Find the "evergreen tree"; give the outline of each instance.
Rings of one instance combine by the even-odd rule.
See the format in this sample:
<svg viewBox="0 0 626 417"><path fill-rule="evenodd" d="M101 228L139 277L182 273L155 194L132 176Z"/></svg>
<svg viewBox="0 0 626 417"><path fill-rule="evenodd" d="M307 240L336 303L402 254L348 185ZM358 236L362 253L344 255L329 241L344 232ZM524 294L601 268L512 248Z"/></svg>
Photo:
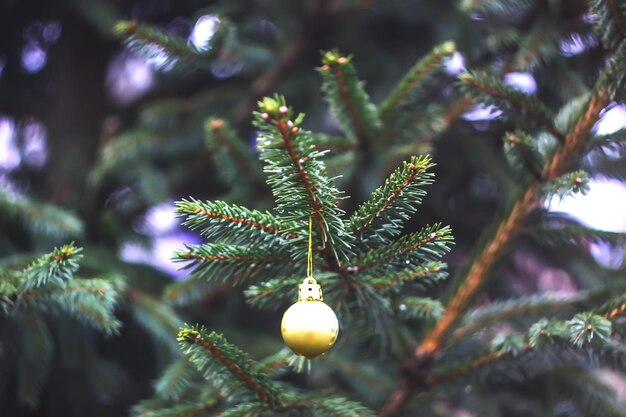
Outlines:
<svg viewBox="0 0 626 417"><path fill-rule="evenodd" d="M597 369L625 370L624 321L626 306L623 258L617 269L603 266L592 258L589 245L598 243L623 250L624 234L592 229L563 214L546 210L548 200L588 192L590 179L599 176L624 180L623 129L605 136L594 129L606 110L624 100L626 7L619 1L464 0L457 4L426 2L418 13L411 4L326 1L298 4L279 2L259 8L244 1L218 3L195 14L212 31L202 44L148 22L121 19L111 11L77 5L72 9L117 35L131 52L157 67L166 83L209 86L182 98L147 99L132 127L105 138L96 163L71 181L77 196L44 203L45 192L35 189L30 197L6 187L0 194L3 257L0 261L0 408L15 416L38 410L41 415L115 415L126 412L138 417L211 416L324 416L479 415L483 416L624 415L623 406ZM309 247L316 277L340 322L339 339L329 354L311 361L309 372L280 339L280 314L296 301L298 286L306 276ZM122 242L150 238L137 227L137 216L173 195L182 225L202 237L202 243L189 242L172 256L190 276L175 283L153 268L119 259ZM393 55L369 28L415 18L434 17L441 28L415 64L378 65ZM566 293L540 290L531 271L516 270L516 255L566 272L574 289ZM520 91L506 76L523 70L537 80L537 94ZM251 23L260 19L283 39L249 41ZM487 121L471 122L471 110L492 112ZM455 75L450 63L464 55L466 69ZM6 176L14 182L29 174L25 167ZM316 72L309 65L320 48L324 49ZM360 80L355 63L363 64L368 84ZM207 70L217 79L235 76L233 81L206 81ZM583 56L567 52L567 45L579 45ZM531 284L532 290L520 290L520 276ZM321 89L326 103L322 105L315 91ZM397 50L412 50L411 40ZM254 147L243 138L255 135Z"/></svg>

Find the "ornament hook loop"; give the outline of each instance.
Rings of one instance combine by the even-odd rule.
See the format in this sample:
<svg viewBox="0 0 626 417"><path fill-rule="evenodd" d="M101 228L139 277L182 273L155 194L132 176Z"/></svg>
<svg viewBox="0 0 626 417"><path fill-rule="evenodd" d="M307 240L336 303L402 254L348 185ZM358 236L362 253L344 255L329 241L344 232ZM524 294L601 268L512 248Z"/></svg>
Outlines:
<svg viewBox="0 0 626 417"><path fill-rule="evenodd" d="M299 285L298 301L323 301L323 297L321 287L317 282L312 276L309 276L304 279L302 284Z"/></svg>

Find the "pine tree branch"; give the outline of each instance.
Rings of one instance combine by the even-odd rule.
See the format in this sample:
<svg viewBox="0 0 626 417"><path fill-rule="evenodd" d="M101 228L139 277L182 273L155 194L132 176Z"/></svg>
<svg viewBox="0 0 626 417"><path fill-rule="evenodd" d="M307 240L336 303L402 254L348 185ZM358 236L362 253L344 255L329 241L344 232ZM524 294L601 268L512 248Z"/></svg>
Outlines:
<svg viewBox="0 0 626 417"><path fill-rule="evenodd" d="M610 11L611 16L619 35L620 39L625 39L625 33L616 2L616 0L606 0Z"/></svg>
<svg viewBox="0 0 626 417"><path fill-rule="evenodd" d="M135 320L149 333L158 341L169 347L174 352L178 352L178 347L175 341L175 337L183 323L181 319L171 306L147 294L135 289L130 289L126 292L132 301L131 307Z"/></svg>
<svg viewBox="0 0 626 417"><path fill-rule="evenodd" d="M514 89L494 77L482 72L463 73L459 78L463 85L469 86L497 100L501 100L514 108L521 110L527 114L556 138L561 142L566 141L563 133L555 126L550 117L551 113L542 103L535 98ZM466 90L469 94L473 94L472 89Z"/></svg>
<svg viewBox="0 0 626 417"><path fill-rule="evenodd" d="M421 197L426 193L419 187L432 184L432 174L426 172L432 165L429 157L412 157L408 163L404 162L402 168L398 168L386 181L384 185L373 192L370 201L361 205L351 217L346 227L347 231L352 232L355 237L367 243L370 239L376 244L383 244L400 232L398 222L407 218L416 211L416 206L421 203ZM378 226L373 230L373 226Z"/></svg>
<svg viewBox="0 0 626 417"><path fill-rule="evenodd" d="M414 359L410 360L410 368L419 368L432 363L437 352L443 345L448 334L486 278L493 265L520 230L531 212L538 204L540 200L538 193L541 184L537 180L528 186L515 201L502 220L500 220L485 243L474 258L467 272L458 275L456 280L460 285L448 303L443 317L426 335L416 350ZM543 177L547 180L554 180L564 173L574 159L585 147L591 130L600 117L600 113L609 103L624 76L623 61L626 54L626 44L622 43L612 62L608 64L584 110L574 125L566 134L562 142L543 169ZM409 375L402 378L378 417L391 417L396 415L404 406L412 394L411 381L414 376ZM423 381L428 377L422 373L418 376Z"/></svg>
<svg viewBox="0 0 626 417"><path fill-rule="evenodd" d="M534 181L514 204L509 212L496 228L494 233L475 259L462 280L462 284L448 304L445 314L441 321L429 332L416 352L417 356L433 354L439 349L447 333L463 311L486 277L490 269L522 227L531 211L537 206L539 197L538 192L540 183ZM586 111L578 121L572 130L567 133L564 143L556 152L544 168L543 175L547 180L554 180L567 169L574 158L584 146L592 127L599 119L600 112L608 103L608 98L604 90L599 90L590 100Z"/></svg>
<svg viewBox="0 0 626 417"><path fill-rule="evenodd" d="M185 216L184 225L189 227L193 230L200 230L202 235L207 237L218 236L223 240L228 239L234 243L244 242L250 244L254 244L261 241L268 243L285 243L273 238L286 236L291 239L296 239L299 235L289 230L295 227L294 223L281 221L268 212L264 213L254 210L249 210L244 207L228 204L222 201L204 202L192 199L178 202L176 212Z"/></svg>
<svg viewBox="0 0 626 417"><path fill-rule="evenodd" d="M399 273L394 273L375 278L371 280L373 288L379 291L386 291L393 287L399 286L406 283L418 281L420 284L423 280L432 281L437 281L446 277L447 273L445 272L446 264L439 262L428 262Z"/></svg>
<svg viewBox="0 0 626 417"><path fill-rule="evenodd" d="M275 262L284 263L290 261L289 257L264 253L254 253L238 247L206 244L205 245L189 246L187 251L176 252L174 260L178 262L190 261L207 262L215 261L255 263L260 262Z"/></svg>
<svg viewBox="0 0 626 417"><path fill-rule="evenodd" d="M456 49L454 42L446 42L435 48L417 63L398 84L380 106L380 117L383 122L388 121L399 109L405 105L408 98L424 89L427 83L441 66L445 58L450 56Z"/></svg>
<svg viewBox="0 0 626 417"><path fill-rule="evenodd" d="M267 98L259 103L260 113L256 113L255 125L263 130L258 140L262 158L267 162L266 171L271 173L268 180L277 199L277 210L289 213L288 220L299 220L299 230L304 232L308 218L312 216L317 238L321 244L327 263L337 270L339 263L339 255L351 247L340 216L343 212L337 205L340 194L326 174L325 165L320 159L323 154L316 150L310 133L300 128L304 115L299 115L291 121L292 109L286 106L284 98L276 97L275 99Z"/></svg>
<svg viewBox="0 0 626 417"><path fill-rule="evenodd" d="M143 54L150 58L156 57L163 62L162 67L175 64L177 59L183 59L195 65L199 59L212 59L218 56L230 30L230 22L221 16L213 35L210 40L210 44L201 49L196 48L193 44L178 36L151 25L140 23L135 20L129 21L121 21L116 24L114 30L115 34L124 38L125 42L139 53Z"/></svg>
<svg viewBox="0 0 626 417"><path fill-rule="evenodd" d="M323 65L319 70L323 78L323 84L322 88L331 107L333 113L344 133L348 136L357 137L361 148L365 150L370 149L373 136L380 127L380 120L375 106L370 102L369 97L365 91L362 82L358 80L352 61L352 56L342 56L338 51L334 50L324 53L322 61Z"/></svg>
<svg viewBox="0 0 626 417"><path fill-rule="evenodd" d="M574 307L579 306L588 301L594 294L586 292L571 294L565 295L559 293L534 295L490 304L484 307L475 309L467 314L462 321L462 325L453 332L450 338L450 343L455 344L461 339L469 335L491 323L502 323L512 318L521 317L527 318L533 314L542 314L554 310L562 311Z"/></svg>
<svg viewBox="0 0 626 417"><path fill-rule="evenodd" d="M185 352L203 375L219 387L232 394L242 394L246 391L251 391L274 411L283 407L278 393L265 373L259 370L247 356L235 346L229 343L220 335L216 333L207 334L203 328L183 328L179 333L178 340ZM223 375L218 379L214 377L216 372L222 373L227 372L231 378L227 378L227 375Z"/></svg>
<svg viewBox="0 0 626 417"><path fill-rule="evenodd" d="M259 179L261 170L257 160L253 155L249 148L239 139L229 124L222 119L216 118L210 118L205 124L206 140L208 147L213 153L215 163L223 171L222 175L226 175L226 172L231 171L233 173L227 179L235 184L239 176L239 172L243 172L247 179L253 182ZM224 156L229 163L228 166L224 163ZM232 171L233 165L237 168L237 171Z"/></svg>
<svg viewBox="0 0 626 417"><path fill-rule="evenodd" d="M371 250L363 254L352 261L347 269L348 272L358 273L371 268L383 265L387 271L393 264L391 260L398 261L400 265L406 267L408 264L415 263L419 264L425 262L437 260L431 258L435 257L437 258L449 250L448 244L452 243L451 229L447 226L443 227L439 224L426 227L418 232L404 236L391 244L381 248Z"/></svg>
<svg viewBox="0 0 626 417"><path fill-rule="evenodd" d="M236 119L241 120L248 118L253 111L257 100L261 97L268 95L279 80L284 72L295 63L306 47L308 42L306 34L302 34L296 40L281 51L276 64L270 67L256 78L251 85L251 94L239 103L234 112Z"/></svg>

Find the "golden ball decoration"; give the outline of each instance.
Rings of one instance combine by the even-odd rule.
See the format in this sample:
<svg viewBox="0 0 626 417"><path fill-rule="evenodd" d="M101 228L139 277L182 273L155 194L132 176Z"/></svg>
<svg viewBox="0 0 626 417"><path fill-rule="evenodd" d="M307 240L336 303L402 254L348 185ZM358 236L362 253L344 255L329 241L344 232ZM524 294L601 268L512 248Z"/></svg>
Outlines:
<svg viewBox="0 0 626 417"><path fill-rule="evenodd" d="M337 339L339 327L337 318L333 310L327 305L323 301L321 288L313 277L307 277L299 287L298 301L287 309L282 317L281 330L283 339L287 346L297 355L312 359L319 355L326 354L332 347Z"/></svg>

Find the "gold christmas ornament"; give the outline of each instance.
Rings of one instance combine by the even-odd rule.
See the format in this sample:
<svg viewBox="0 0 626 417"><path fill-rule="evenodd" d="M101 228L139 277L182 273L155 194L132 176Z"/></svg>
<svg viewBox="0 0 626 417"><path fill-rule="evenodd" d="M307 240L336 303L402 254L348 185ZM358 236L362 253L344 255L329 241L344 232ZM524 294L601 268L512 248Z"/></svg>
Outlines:
<svg viewBox="0 0 626 417"><path fill-rule="evenodd" d="M323 302L321 287L312 276L308 276L299 287L298 301L287 309L282 317L281 329L283 340L296 355L302 355L309 359L328 352L332 347L337 339L339 327L337 318L333 310Z"/></svg>

